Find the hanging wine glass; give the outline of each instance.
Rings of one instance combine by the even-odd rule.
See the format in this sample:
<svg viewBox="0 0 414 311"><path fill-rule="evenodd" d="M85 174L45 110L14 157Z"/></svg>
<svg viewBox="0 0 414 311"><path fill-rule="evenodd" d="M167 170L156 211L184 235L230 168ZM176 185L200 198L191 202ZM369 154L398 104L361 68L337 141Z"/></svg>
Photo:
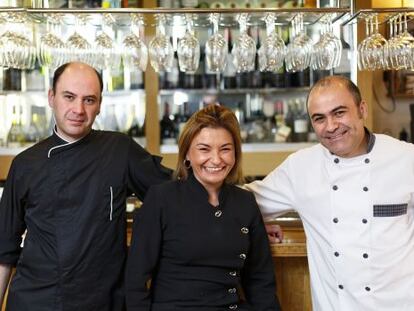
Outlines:
<svg viewBox="0 0 414 311"><path fill-rule="evenodd" d="M293 72L302 71L309 67L311 58L312 45L312 41L310 37L306 34L306 29L304 28L303 13L299 13L292 21L292 38L290 42L287 47L287 52L285 60L286 68L287 72Z"/></svg>
<svg viewBox="0 0 414 311"><path fill-rule="evenodd" d="M232 51L234 65L235 65L237 72L243 72L254 71L255 67L256 44L254 39L248 35L247 30L247 24L249 19L249 15L247 13L237 14L236 18L239 24L240 29L240 33L239 37L235 40Z"/></svg>
<svg viewBox="0 0 414 311"><path fill-rule="evenodd" d="M107 33L113 33L113 25L116 23L111 14L102 14L102 20L101 25L102 29L100 33L96 36L94 43L95 43L95 51L93 61L94 66L98 69L102 70L109 69L117 70L120 66L121 60L120 54L115 44L113 39Z"/></svg>
<svg viewBox="0 0 414 311"><path fill-rule="evenodd" d="M77 14L79 15L75 15L75 29L73 34L68 38L66 42L67 50L67 56L69 61L77 61L86 63L93 66L93 59L92 46L87 39L80 35L81 27L85 25L86 23L87 16L83 16L82 14Z"/></svg>
<svg viewBox="0 0 414 311"><path fill-rule="evenodd" d="M322 27L320 33L320 37L318 41L314 44L311 56L311 68L314 70L330 70L338 66L340 62L342 51L342 44L339 38L334 35L331 21L333 17L328 14L320 20Z"/></svg>
<svg viewBox="0 0 414 311"><path fill-rule="evenodd" d="M195 73L199 65L200 57L200 44L197 38L194 34L193 25L193 19L192 14L186 14L186 19L187 29L185 35L179 40L178 44L177 53L178 57L179 67L182 72L191 73Z"/></svg>
<svg viewBox="0 0 414 311"><path fill-rule="evenodd" d="M124 47L122 56L123 58L124 66L130 69L136 69L141 71L145 71L147 66L148 60L148 51L147 47L144 42L141 38L144 27L144 19L142 14L130 14L131 22L131 32L124 38L123 43L123 47Z"/></svg>
<svg viewBox="0 0 414 311"><path fill-rule="evenodd" d="M264 18L266 25L266 30L267 36L258 50L259 66L260 71L264 71L277 72L283 65L286 53L286 47L284 42L280 35L276 30L275 26L276 16L274 13L267 13Z"/></svg>
<svg viewBox="0 0 414 311"><path fill-rule="evenodd" d="M66 53L65 51L66 47L64 42L60 39L61 35L61 23L63 15L57 13L46 17L46 33L42 35L39 41L38 54L38 61L41 66L45 66L54 69L66 62Z"/></svg>
<svg viewBox="0 0 414 311"><path fill-rule="evenodd" d="M156 16L157 21L156 36L149 42L149 53L151 66L153 67L156 72L163 71L169 72L172 68L174 56L174 52L172 44L170 42L170 38L166 34L165 26L166 20L166 15L160 14Z"/></svg>
<svg viewBox="0 0 414 311"><path fill-rule="evenodd" d="M0 37L0 59L1 63L0 66L8 68L25 69L33 69L34 67L36 56L36 49L31 39L33 35L31 27L27 26L28 17L26 13L16 12L8 12L5 19L7 20L5 30Z"/></svg>
<svg viewBox="0 0 414 311"><path fill-rule="evenodd" d="M210 21L213 25L213 34L207 41L205 45L205 54L207 67L207 71L214 72L218 73L223 72L226 64L228 44L224 38L218 31L218 25L220 17L219 13L212 13L209 17Z"/></svg>

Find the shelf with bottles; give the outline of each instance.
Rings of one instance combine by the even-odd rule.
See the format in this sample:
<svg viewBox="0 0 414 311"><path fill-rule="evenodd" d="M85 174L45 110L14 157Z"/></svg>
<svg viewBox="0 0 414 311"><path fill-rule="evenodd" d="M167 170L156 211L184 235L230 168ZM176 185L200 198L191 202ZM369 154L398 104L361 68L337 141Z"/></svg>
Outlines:
<svg viewBox="0 0 414 311"><path fill-rule="evenodd" d="M14 155L35 143L47 137L52 133L54 122L51 109L48 105L47 91L20 92L14 91L8 91L0 95L0 148L7 149L2 151L2 155ZM144 129L145 115L145 92L142 90L121 90L119 91L105 92L102 99L101 110L93 125L93 129L104 130L114 130L127 133L134 138L145 147L145 133Z"/></svg>
<svg viewBox="0 0 414 311"><path fill-rule="evenodd" d="M268 93L264 94L256 93L240 93L236 94L218 93L212 94L197 92L184 92L176 91L167 95L160 95L160 129L161 153L170 153L176 151L176 144L182 128L191 115L207 104L218 103L226 106L233 110L240 123L242 140L246 147L256 145L256 151L289 151L296 143L315 142L316 138L311 129L305 105L308 88L300 91L283 93ZM300 148L303 144L297 144L295 148ZM269 148L263 148L265 144L269 144Z"/></svg>

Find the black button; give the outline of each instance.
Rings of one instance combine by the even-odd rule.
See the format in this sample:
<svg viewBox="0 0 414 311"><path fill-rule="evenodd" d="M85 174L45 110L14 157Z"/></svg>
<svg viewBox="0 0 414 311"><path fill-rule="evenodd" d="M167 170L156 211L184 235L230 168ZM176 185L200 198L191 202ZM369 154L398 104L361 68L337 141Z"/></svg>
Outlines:
<svg viewBox="0 0 414 311"><path fill-rule="evenodd" d="M334 254L337 258L339 256L339 252L334 252Z"/></svg>
<svg viewBox="0 0 414 311"><path fill-rule="evenodd" d="M366 224L368 221L367 219L362 219L362 223Z"/></svg>
<svg viewBox="0 0 414 311"><path fill-rule="evenodd" d="M363 259L364 257L365 259L369 257L367 253L364 253L363 255Z"/></svg>
<svg viewBox="0 0 414 311"><path fill-rule="evenodd" d="M339 219L338 221L338 218L334 217L336 218L333 218L333 222L336 223L338 223Z"/></svg>
<svg viewBox="0 0 414 311"><path fill-rule="evenodd" d="M339 188L337 187L339 186L335 185L331 188L335 191Z"/></svg>
<svg viewBox="0 0 414 311"><path fill-rule="evenodd" d="M368 164L370 161L371 160L367 158L363 161Z"/></svg>
<svg viewBox="0 0 414 311"><path fill-rule="evenodd" d="M363 191L367 192L368 191L368 187L363 187Z"/></svg>
<svg viewBox="0 0 414 311"><path fill-rule="evenodd" d="M335 163L339 163L339 159L337 158L335 158L334 161Z"/></svg>
<svg viewBox="0 0 414 311"><path fill-rule="evenodd" d="M343 285L338 285L338 288L342 290L344 287Z"/></svg>
<svg viewBox="0 0 414 311"><path fill-rule="evenodd" d="M371 290L370 287L365 287L366 292L367 291L370 291Z"/></svg>

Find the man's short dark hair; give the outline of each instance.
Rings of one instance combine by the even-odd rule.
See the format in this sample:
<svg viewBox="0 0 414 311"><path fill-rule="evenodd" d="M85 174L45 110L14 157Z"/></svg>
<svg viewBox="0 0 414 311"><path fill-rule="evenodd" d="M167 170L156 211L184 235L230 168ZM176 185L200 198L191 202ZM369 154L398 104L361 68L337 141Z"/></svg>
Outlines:
<svg viewBox="0 0 414 311"><path fill-rule="evenodd" d="M55 70L53 78L52 87L53 92L55 93L56 89L57 83L60 77L66 69L66 68L72 64L74 64L71 62L69 62L62 65ZM103 88L103 82L101 74L94 68L92 67L94 70L98 78L100 86L100 91L102 94Z"/></svg>
<svg viewBox="0 0 414 311"><path fill-rule="evenodd" d="M308 106L309 97L314 89L328 87L336 83L341 83L344 85L351 95L356 105L359 106L362 100L362 97L359 88L348 78L344 76L336 75L332 75L334 76L328 76L321 79L316 82L312 87L308 94L307 101L307 105L305 106Z"/></svg>

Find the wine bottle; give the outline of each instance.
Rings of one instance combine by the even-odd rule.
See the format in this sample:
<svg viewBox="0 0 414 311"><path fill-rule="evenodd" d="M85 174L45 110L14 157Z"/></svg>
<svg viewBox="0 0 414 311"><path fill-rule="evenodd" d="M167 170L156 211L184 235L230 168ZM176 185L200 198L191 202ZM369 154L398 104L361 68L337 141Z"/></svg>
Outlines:
<svg viewBox="0 0 414 311"><path fill-rule="evenodd" d="M163 116L160 122L160 133L161 143L167 145L167 144L171 145L176 143L176 128L174 123L174 119L171 114L170 110L170 106L168 102L164 102L164 109Z"/></svg>
<svg viewBox="0 0 414 311"><path fill-rule="evenodd" d="M309 121L308 116L305 109L304 108L304 102L299 101L301 100L296 100L294 104L295 105L295 109L293 117L293 140L296 142L306 142L308 137L309 125Z"/></svg>
<svg viewBox="0 0 414 311"><path fill-rule="evenodd" d="M29 143L35 143L39 141L41 136L40 132L37 127L38 119L38 115L37 113L33 113L31 119L31 121L27 130L25 134L25 141Z"/></svg>
<svg viewBox="0 0 414 311"><path fill-rule="evenodd" d="M135 109L134 105L133 107L132 105L131 113L133 116L132 122L130 127L127 131L128 136L132 137L135 141L143 147L147 146L146 145L145 128L145 118L142 127L140 124L136 116Z"/></svg>
<svg viewBox="0 0 414 311"><path fill-rule="evenodd" d="M19 108L14 105L13 107L12 120L12 124L9 130L7 137L7 146L10 148L16 148L20 147L24 144L25 140L25 136L21 122L21 116L19 112L18 113Z"/></svg>
<svg viewBox="0 0 414 311"><path fill-rule="evenodd" d="M189 104L188 102L184 102L180 107L179 113L176 118L176 122L178 131L178 135L177 139L179 138L183 130L186 123L191 116L190 112L189 111Z"/></svg>

